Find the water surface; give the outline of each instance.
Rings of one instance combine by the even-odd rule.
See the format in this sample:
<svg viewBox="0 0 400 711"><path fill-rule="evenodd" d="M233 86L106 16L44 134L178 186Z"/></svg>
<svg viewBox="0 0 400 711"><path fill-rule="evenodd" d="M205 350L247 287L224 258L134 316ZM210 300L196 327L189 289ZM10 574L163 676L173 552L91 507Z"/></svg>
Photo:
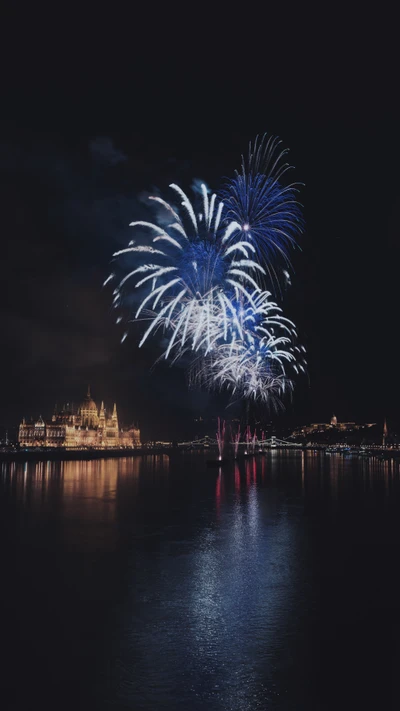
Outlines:
<svg viewBox="0 0 400 711"><path fill-rule="evenodd" d="M400 708L398 681L400 670L400 483L397 463L368 461L312 453L273 451L222 471L207 469L203 456L144 457L86 462L62 462L3 465L0 474L2 646L1 688L5 709L26 709L40 703L42 708L244 711L264 709Z"/></svg>

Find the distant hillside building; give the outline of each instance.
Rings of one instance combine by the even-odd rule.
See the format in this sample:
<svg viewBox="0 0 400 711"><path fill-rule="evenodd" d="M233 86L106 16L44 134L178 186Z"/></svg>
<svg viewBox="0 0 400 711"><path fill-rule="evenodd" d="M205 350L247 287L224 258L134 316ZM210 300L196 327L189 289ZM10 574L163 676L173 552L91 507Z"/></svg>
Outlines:
<svg viewBox="0 0 400 711"><path fill-rule="evenodd" d="M292 433L291 437L297 437L326 432L334 428L342 432L349 432L366 428L371 428L377 423L358 424L354 422L338 422L337 418L334 414L329 423L314 423L297 428Z"/></svg>
<svg viewBox="0 0 400 711"><path fill-rule="evenodd" d="M19 427L19 444L24 447L52 447L85 448L141 447L140 430L133 426L123 429L119 428L117 409L115 403L111 415L106 411L102 402L99 411L90 393L89 387L86 397L76 412L68 406L54 412L51 421L47 423L40 417L36 422L26 423L24 418Z"/></svg>

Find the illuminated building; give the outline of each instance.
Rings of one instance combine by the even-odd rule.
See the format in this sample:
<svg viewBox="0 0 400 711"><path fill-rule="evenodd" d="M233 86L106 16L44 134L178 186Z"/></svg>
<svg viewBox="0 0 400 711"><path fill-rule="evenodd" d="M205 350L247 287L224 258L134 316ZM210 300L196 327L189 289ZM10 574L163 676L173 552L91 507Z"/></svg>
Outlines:
<svg viewBox="0 0 400 711"><path fill-rule="evenodd" d="M346 431L349 432L356 430L373 427L376 423L358 424L354 422L338 422L337 418L334 414L329 423L314 423L295 429L292 433L291 437L296 437L326 432L334 428L342 432Z"/></svg>
<svg viewBox="0 0 400 711"><path fill-rule="evenodd" d="M102 401L99 411L90 393L89 387L87 395L75 414L73 407L66 406L59 412L56 407L50 422L46 423L41 416L36 422L26 423L24 418L19 427L19 444L24 447L41 447L93 448L136 447L141 446L139 429L133 426L129 428L121 429L119 427L116 403L110 416L106 410Z"/></svg>
<svg viewBox="0 0 400 711"><path fill-rule="evenodd" d="M362 426L358 425L354 422L339 422L341 423L337 423L336 427L341 431L345 431L349 430L358 429Z"/></svg>
<svg viewBox="0 0 400 711"><path fill-rule="evenodd" d="M312 424L305 426L299 428L293 431L292 436L300 436L308 434L312 432L323 432L330 429L331 425L324 423L312 423Z"/></svg>

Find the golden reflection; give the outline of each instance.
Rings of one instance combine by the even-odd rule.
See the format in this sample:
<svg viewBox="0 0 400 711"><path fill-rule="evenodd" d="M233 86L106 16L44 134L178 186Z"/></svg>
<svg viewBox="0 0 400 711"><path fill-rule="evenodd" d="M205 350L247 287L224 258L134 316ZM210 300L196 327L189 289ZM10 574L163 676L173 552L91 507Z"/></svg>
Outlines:
<svg viewBox="0 0 400 711"><path fill-rule="evenodd" d="M390 467L391 461L389 460L385 460L383 464L384 466L384 474L385 494L387 498L389 491L389 485Z"/></svg>
<svg viewBox="0 0 400 711"><path fill-rule="evenodd" d="M123 499L125 485L129 487L130 494L136 489L142 465L142 457L83 461L11 463L2 467L3 486L12 490L16 499L23 507L27 516L57 516L60 534L69 545L77 545L92 548L113 548L116 540L117 493Z"/></svg>

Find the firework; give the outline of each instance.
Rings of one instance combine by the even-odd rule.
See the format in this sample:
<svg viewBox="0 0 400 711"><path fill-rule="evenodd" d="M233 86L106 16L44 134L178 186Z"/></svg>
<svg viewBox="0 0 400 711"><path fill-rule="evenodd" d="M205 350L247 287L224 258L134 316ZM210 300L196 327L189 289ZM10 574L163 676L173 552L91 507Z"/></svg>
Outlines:
<svg viewBox="0 0 400 711"><path fill-rule="evenodd" d="M201 212L196 213L194 207L179 186L172 184L171 188L179 195L188 226L173 207L160 198L153 198L176 220L165 229L154 223L139 221L131 223L132 227L145 229L154 234L153 243L162 243L162 250L152 246L132 244L129 248L115 252L114 257L127 254L149 258L153 261L137 266L122 278L114 292L114 303L118 304L124 289L129 287L133 280L135 289L143 289L146 293L135 313L135 320L146 320L150 322L139 343L140 348L149 337L161 328L168 338L168 345L163 357L168 358L172 351L178 359L186 349L209 352L222 335L226 340L233 324L240 330L236 312L236 303L239 299L250 304L254 301L249 289L260 291L255 276L265 274L263 267L250 257L255 253L254 246L244 238L233 244L229 244L230 235L239 227L233 221L223 228L220 227L223 203L216 204L216 194L209 198L205 185L202 185L203 203Z"/></svg>
<svg viewBox="0 0 400 711"><path fill-rule="evenodd" d="M240 426L239 424L237 432L233 432L232 427L231 430L231 441L233 446L235 459L236 458L237 458L240 440Z"/></svg>
<svg viewBox="0 0 400 711"><path fill-rule="evenodd" d="M248 453L250 449L251 436L251 432L250 425L248 425L246 429L245 437L246 445L246 449Z"/></svg>
<svg viewBox="0 0 400 711"><path fill-rule="evenodd" d="M226 428L224 419L222 422L218 416L218 429L216 435L217 442L219 453L219 460L222 460L225 442L225 432Z"/></svg>
<svg viewBox="0 0 400 711"><path fill-rule="evenodd" d="M260 140L256 139L254 145L250 144L248 159L242 158L241 172L237 171L235 178L227 181L222 196L225 206L226 218L241 227L230 235L231 241L245 239L255 247L257 258L265 265L271 287L282 282L276 266L282 263L290 267L289 254L303 228L301 206L297 198L299 184L295 183L284 185L284 180L291 167L285 160L287 149L282 149L280 140L271 136L267 141L265 136Z"/></svg>
<svg viewBox="0 0 400 711"><path fill-rule="evenodd" d="M228 339L216 339L213 351L206 357L202 356L193 363L191 373L192 383L204 386L210 390L216 389L227 390L236 397L242 397L270 404L276 409L281 409L281 398L292 389L292 375L305 371L304 348L296 345L297 334L294 324L283 316L277 304L270 301L270 292L260 292L252 295L252 303L244 304L242 300L237 311L237 318L230 331Z"/></svg>
<svg viewBox="0 0 400 711"><path fill-rule="evenodd" d="M256 431L255 429L251 440L252 453L254 454L255 452L257 441L257 436Z"/></svg>
<svg viewBox="0 0 400 711"><path fill-rule="evenodd" d="M281 308L271 300L271 292L264 289L268 280L272 288L281 275L286 285L290 284L289 271L279 269L279 262L289 265L289 253L303 227L296 184L283 185L289 167L277 138L264 138L250 146L249 157L242 160L242 168L233 180L227 182L220 199L201 184L200 197L192 202L178 184L171 184L178 206L158 197L150 197L160 210L160 222L132 221L131 226L143 241L142 245L132 240L127 247L114 252L116 267L104 283L117 282L113 292L113 306L118 309L128 295L137 304L132 321L145 323L139 342L139 348L150 338L156 337L164 343L162 357L174 363L180 360L190 364L191 380L210 389L225 389L232 395L280 407L283 396L292 389L292 376L305 369L303 351L295 344L297 338L294 324L283 316ZM119 261L132 264L121 276L117 276ZM218 433L225 436L224 425L218 424ZM122 341L128 336L125 330Z"/></svg>
<svg viewBox="0 0 400 711"><path fill-rule="evenodd" d="M234 347L221 348L215 360L204 365L203 377L208 378L207 385L210 390L215 389L226 390L237 398L243 398L269 405L276 411L282 408L282 400L285 395L291 392L293 383L284 370L274 367L271 363L271 359L264 354L243 342L236 342Z"/></svg>

